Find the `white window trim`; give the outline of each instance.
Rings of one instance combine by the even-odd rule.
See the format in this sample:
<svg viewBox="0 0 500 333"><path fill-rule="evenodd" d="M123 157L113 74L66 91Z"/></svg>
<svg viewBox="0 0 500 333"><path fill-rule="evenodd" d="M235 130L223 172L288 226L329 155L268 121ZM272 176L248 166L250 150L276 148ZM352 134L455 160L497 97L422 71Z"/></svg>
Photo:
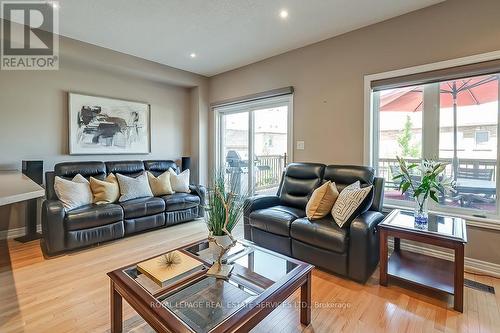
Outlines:
<svg viewBox="0 0 500 333"><path fill-rule="evenodd" d="M375 116L373 109L373 96L371 86L372 81L385 79L414 74L436 70L494 60L500 59L500 50L496 51L459 58L433 63L405 68L386 72L364 75L364 151L363 160L365 165L375 166L376 158L373 151L373 142L379 138L373 129ZM473 226L498 230L500 229L500 216L489 216L485 218L473 216L465 211L456 208L439 210L439 212L467 218L467 224ZM404 208L408 209L409 206L401 205L396 205L392 204L383 204L387 208ZM497 160L500 161L500 149L497 149ZM497 167L497 179L499 179L500 173L500 168ZM500 203L497 198L497 207ZM500 209L497 208L498 212L500 215Z"/></svg>
<svg viewBox="0 0 500 333"><path fill-rule="evenodd" d="M476 147L479 146L483 145L488 142L489 142L491 136L491 132L488 130L476 130L474 133L474 144ZM477 137L478 133L487 133L487 138L486 142L481 143L477 143Z"/></svg>

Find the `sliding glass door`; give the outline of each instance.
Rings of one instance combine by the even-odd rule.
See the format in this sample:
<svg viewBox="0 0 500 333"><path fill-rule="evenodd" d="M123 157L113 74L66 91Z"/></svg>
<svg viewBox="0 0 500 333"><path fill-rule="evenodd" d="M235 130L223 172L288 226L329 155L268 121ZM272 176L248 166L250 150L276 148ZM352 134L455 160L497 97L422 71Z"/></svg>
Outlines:
<svg viewBox="0 0 500 333"><path fill-rule="evenodd" d="M218 129L217 142L217 168L225 174L232 186L251 194L276 194L283 169L290 160L291 132L291 96L283 96L268 99L216 108Z"/></svg>

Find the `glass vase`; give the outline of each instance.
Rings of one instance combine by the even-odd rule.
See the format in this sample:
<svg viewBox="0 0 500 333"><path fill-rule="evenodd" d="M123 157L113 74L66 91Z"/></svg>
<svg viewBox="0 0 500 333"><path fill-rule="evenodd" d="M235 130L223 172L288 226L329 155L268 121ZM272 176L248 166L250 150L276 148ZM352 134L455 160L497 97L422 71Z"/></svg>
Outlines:
<svg viewBox="0 0 500 333"><path fill-rule="evenodd" d="M423 199L425 198L422 196L417 199L416 200L416 204L414 214L414 225L416 229L426 230L428 225L428 198Z"/></svg>

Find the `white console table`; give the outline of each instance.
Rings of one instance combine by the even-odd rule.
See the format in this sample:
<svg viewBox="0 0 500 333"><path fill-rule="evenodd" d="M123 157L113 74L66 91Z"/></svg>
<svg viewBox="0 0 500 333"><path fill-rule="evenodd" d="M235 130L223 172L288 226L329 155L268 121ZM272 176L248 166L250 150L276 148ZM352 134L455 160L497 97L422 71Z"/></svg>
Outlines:
<svg viewBox="0 0 500 333"><path fill-rule="evenodd" d="M36 230L37 216L37 208L36 199L45 195L45 190L39 185L19 171L0 171L0 206L7 205L23 201L27 201L26 208L26 219L25 223L26 235L15 240L24 242L36 239L40 237Z"/></svg>

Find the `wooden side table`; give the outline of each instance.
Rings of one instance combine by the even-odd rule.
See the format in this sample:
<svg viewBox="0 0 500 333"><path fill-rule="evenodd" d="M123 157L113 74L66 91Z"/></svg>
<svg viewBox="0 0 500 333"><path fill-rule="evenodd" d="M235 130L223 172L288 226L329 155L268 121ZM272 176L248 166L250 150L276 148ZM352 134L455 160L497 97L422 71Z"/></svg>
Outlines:
<svg viewBox="0 0 500 333"><path fill-rule="evenodd" d="M465 220L453 217L430 214L427 229L423 230L415 227L414 222L413 212L394 210L379 224L380 244L380 285L387 286L389 278L401 280L433 290L443 292L454 295L454 309L463 313L464 255L464 245L467 241ZM401 250L400 239L405 239L450 249L454 250L454 262L418 253ZM388 237L394 237L394 251L388 259Z"/></svg>

